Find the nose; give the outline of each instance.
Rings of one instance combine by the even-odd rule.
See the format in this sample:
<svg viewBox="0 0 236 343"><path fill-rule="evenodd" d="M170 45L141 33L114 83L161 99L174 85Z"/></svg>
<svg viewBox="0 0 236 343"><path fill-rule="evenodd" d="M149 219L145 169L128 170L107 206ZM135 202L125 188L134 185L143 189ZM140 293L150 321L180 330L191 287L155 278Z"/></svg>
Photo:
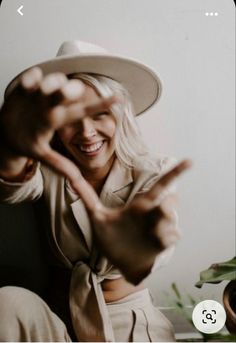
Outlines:
<svg viewBox="0 0 236 343"><path fill-rule="evenodd" d="M79 131L80 135L82 138L86 138L88 139L96 135L96 129L93 120L90 118L86 117L82 119L79 124Z"/></svg>

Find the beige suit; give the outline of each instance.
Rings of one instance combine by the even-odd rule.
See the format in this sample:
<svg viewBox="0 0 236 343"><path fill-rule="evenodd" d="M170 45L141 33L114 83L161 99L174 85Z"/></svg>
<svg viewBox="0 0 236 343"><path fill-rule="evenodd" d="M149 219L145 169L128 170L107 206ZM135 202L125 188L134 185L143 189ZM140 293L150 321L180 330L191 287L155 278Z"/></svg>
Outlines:
<svg viewBox="0 0 236 343"><path fill-rule="evenodd" d="M170 324L167 320L152 304L146 290L134 294L114 303L106 304L101 287L101 282L105 279L114 279L120 277L120 272L103 257L93 243L93 237L88 216L82 201L70 186L69 182L46 167L41 166L30 180L23 183L10 183L0 179L0 200L12 204L24 201L34 201L43 196L50 218L50 240L53 251L57 258L59 265L71 270L71 275L69 295L69 303L72 322L77 339L81 341L127 341L131 340L140 341L170 341L174 340L173 332ZM154 182L169 168L170 161L166 159L158 159L156 171L152 172L144 169L140 170L127 169L116 159L101 192L100 199L107 207L115 207L127 204L133 199L136 194L147 191ZM160 265L170 252L166 251L157 257L156 265Z"/></svg>

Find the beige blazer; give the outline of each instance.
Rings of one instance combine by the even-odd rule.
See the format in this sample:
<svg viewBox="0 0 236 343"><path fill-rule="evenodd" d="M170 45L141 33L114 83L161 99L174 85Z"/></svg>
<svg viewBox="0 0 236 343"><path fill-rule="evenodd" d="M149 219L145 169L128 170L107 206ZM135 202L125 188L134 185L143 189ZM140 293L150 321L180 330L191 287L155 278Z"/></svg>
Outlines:
<svg viewBox="0 0 236 343"><path fill-rule="evenodd" d="M53 251L62 265L72 270L72 274L70 286L70 308L73 326L78 339L82 341L114 341L114 335L102 291L101 282L105 279L112 279L120 277L120 273L105 257L101 255L94 243L88 215L82 201L71 187L68 181L45 166L38 166L36 172L32 178L25 182L6 182L0 178L0 201L13 204L25 201L34 201L43 195L50 217L50 234ZM159 158L156 162L156 171L146 170L145 165L139 170L127 169L116 159L101 192L100 199L107 207L115 207L127 204L138 194L147 191L160 176L169 169L173 161L165 158ZM156 266L162 265L172 253L171 248L157 256Z"/></svg>

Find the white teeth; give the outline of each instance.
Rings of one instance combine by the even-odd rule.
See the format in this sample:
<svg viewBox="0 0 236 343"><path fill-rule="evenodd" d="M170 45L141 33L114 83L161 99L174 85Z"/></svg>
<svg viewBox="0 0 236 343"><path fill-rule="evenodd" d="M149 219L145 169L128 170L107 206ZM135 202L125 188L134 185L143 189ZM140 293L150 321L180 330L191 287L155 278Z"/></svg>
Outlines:
<svg viewBox="0 0 236 343"><path fill-rule="evenodd" d="M80 150L84 152L92 152L96 151L100 149L104 142L101 142L97 143L89 145L80 145Z"/></svg>

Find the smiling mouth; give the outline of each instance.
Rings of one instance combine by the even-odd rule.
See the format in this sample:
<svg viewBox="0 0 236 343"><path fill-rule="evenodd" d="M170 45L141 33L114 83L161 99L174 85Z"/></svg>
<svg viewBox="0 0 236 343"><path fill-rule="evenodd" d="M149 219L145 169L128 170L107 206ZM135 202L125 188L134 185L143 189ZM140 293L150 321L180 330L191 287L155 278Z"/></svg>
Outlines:
<svg viewBox="0 0 236 343"><path fill-rule="evenodd" d="M79 149L79 151L86 155L94 155L98 153L101 149L104 144L105 141L101 141L96 143L90 144L82 144L76 145L77 149Z"/></svg>

